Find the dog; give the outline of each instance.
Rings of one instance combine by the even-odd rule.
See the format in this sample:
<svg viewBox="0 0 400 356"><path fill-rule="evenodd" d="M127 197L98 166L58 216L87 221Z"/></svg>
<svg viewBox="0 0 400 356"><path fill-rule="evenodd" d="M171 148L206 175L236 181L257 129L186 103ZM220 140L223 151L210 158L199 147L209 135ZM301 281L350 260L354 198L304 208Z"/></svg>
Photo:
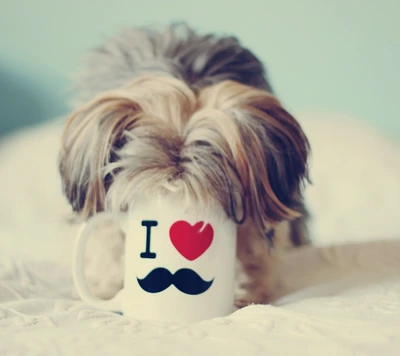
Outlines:
<svg viewBox="0 0 400 356"><path fill-rule="evenodd" d="M150 194L175 191L206 206L212 200L218 200L228 216L238 225L237 248L237 285L234 302L238 308L251 304L272 302L279 283L274 274L279 265L279 252L285 249L310 243L307 227L309 215L303 199L304 186L310 181L308 171L309 143L299 123L282 105L274 93L266 71L260 60L234 37L211 34L200 34L184 23L170 25L163 29L145 28L128 29L106 41L104 45L88 53L84 68L77 76L72 111L63 131L59 161L59 167L64 193L81 222L100 211L123 211L137 194ZM100 227L87 248L86 273L90 287L97 296L108 299L123 287L123 236L110 221Z"/></svg>

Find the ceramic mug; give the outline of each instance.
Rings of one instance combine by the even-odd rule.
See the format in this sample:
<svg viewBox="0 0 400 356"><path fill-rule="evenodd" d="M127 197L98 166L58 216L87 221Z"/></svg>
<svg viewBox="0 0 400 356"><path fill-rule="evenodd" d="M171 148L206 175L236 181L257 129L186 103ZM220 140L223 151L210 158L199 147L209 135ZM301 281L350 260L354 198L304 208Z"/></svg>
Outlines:
<svg viewBox="0 0 400 356"><path fill-rule="evenodd" d="M116 216L106 213L100 213L89 219L79 232L74 252L73 265L74 283L82 300L98 308L122 313L126 316L141 319L186 322L192 322L230 314L234 308L235 263L236 253L236 224L226 216L221 207L217 205L206 210L194 207L186 208L182 199L165 195L152 199L142 200L131 206L126 213ZM87 284L84 272L85 246L93 228L100 219L114 219L125 234L124 263L124 288L111 300L102 300L92 294Z"/></svg>

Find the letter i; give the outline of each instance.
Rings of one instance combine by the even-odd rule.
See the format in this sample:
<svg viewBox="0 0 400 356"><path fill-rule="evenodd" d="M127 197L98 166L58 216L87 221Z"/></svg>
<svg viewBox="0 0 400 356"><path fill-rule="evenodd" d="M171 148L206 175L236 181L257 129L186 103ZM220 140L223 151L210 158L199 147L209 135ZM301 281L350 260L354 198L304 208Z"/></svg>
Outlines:
<svg viewBox="0 0 400 356"><path fill-rule="evenodd" d="M145 252L140 253L140 258L155 259L157 254L150 251L151 237L151 228L157 226L158 222L154 220L143 220L141 224L142 226L146 226L146 248Z"/></svg>

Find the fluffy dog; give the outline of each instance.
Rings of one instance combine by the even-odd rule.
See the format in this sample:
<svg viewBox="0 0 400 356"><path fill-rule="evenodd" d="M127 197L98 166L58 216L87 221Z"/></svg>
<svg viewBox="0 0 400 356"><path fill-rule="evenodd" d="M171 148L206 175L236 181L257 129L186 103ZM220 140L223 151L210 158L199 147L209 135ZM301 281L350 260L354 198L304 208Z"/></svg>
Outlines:
<svg viewBox="0 0 400 356"><path fill-rule="evenodd" d="M234 37L198 34L186 25L172 25L163 30L143 29L130 29L107 41L103 47L94 50L88 55L85 69L78 77L73 112L65 125L60 156L60 170L64 192L76 213L83 219L103 210L122 211L134 200L138 193L155 194L173 191L206 206L211 200L217 200L230 218L238 224L238 250L236 306L241 307L251 303L264 303L272 301L279 284L274 277L274 269L278 268L276 254L281 248L309 243L306 224L308 214L303 202L302 192L304 183L308 181L307 159L309 154L309 144L299 124L284 108L274 95L261 62ZM92 290L100 297L109 298L122 287L123 236L110 224L104 224L88 247L86 271Z"/></svg>

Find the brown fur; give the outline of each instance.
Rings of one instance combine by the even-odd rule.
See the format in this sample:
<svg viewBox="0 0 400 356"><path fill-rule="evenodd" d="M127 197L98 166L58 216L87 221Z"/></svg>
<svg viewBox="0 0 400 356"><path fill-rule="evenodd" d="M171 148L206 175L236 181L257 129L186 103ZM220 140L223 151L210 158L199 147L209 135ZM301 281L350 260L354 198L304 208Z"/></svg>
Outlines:
<svg viewBox="0 0 400 356"><path fill-rule="evenodd" d="M172 191L185 197L189 203L194 200L202 202L205 206L215 199L221 204L227 215L239 225L238 242L238 257L248 278L242 285L249 293L237 304L270 301L270 283L266 276L270 276L269 246L265 239L266 232L283 221L291 221L291 228L288 232L295 246L307 241L305 226L306 212L302 198L302 182L308 179L307 164L309 144L300 126L271 93L229 80L220 82L195 92L182 81L168 77L143 76L120 89L103 93L72 113L65 128L60 157L60 168L64 190L74 209L85 218L102 210L122 211L140 194L154 195ZM278 234L275 239L279 241L282 237Z"/></svg>

